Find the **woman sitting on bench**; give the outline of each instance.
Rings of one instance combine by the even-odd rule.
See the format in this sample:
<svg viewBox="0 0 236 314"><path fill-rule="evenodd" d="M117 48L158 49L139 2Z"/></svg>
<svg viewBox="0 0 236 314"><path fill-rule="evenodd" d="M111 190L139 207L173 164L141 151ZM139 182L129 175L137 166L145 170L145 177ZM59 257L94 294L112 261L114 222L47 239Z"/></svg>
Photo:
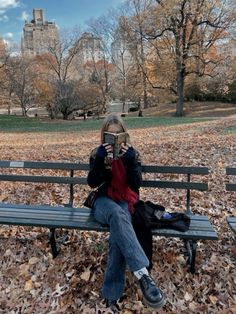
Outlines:
<svg viewBox="0 0 236 314"><path fill-rule="evenodd" d="M149 261L142 248L138 240L132 225L131 217L134 210L133 205L138 200L139 190L142 181L141 170L141 165L138 152L130 145L128 133L126 143L121 144L118 156L114 158L114 146L104 141L104 133L107 132L115 134L126 132L122 119L115 114L110 114L104 121L101 131L101 145L92 151L90 157L90 170L88 176L88 183L92 188L99 187L99 193L94 205L93 211L96 220L103 224L109 225L110 229L109 246L109 253L107 267L103 284L102 292L105 299L107 307L117 308L117 301L122 295L124 291L126 264L134 274L138 281L146 303L151 307L155 308L162 307L165 303L163 294L150 276L148 271Z"/></svg>

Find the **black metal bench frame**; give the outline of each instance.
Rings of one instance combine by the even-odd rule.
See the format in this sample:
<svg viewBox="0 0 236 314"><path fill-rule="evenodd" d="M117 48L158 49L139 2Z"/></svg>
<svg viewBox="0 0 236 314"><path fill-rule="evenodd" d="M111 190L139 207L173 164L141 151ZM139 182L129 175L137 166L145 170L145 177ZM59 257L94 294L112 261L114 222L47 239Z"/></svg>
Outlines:
<svg viewBox="0 0 236 314"><path fill-rule="evenodd" d="M52 251L53 257L57 256L59 252L55 236L55 229L60 228L108 232L108 228L98 223L90 213L90 209L86 208L77 208L73 207L75 185L87 185L86 177L76 176L76 171L89 171L89 165L84 163L43 162L27 161L0 161L0 168L4 169L18 169L65 170L69 171L68 176L40 175L24 175L17 173L3 173L4 171L0 174L0 181L24 182L37 183L52 183L65 184L69 185L69 203L62 206L10 204L6 203L0 203L0 224L13 225L46 227L50 229L50 235L49 239ZM158 178L150 179L143 179L142 188L159 188L182 189L186 190L186 208L185 213L191 217L191 222L189 230L185 232L181 232L169 229L153 229L152 232L154 236L175 237L183 239L188 257L191 272L195 273L195 262L198 240L217 240L217 235L213 228L207 216L195 215L190 211L191 190L208 191L208 184L204 182L195 182L191 181L191 175L208 175L208 167L202 167L159 166L148 165L143 165L142 170L143 174L149 173L159 175L159 174L180 175L186 175L187 180L183 181L183 179L173 181L169 180L165 181Z"/></svg>
<svg viewBox="0 0 236 314"><path fill-rule="evenodd" d="M226 218L226 220L231 230L236 234L236 217L234 217L230 216ZM231 176L236 176L236 168L230 167L226 167L226 175ZM226 183L226 191L236 191L236 183Z"/></svg>

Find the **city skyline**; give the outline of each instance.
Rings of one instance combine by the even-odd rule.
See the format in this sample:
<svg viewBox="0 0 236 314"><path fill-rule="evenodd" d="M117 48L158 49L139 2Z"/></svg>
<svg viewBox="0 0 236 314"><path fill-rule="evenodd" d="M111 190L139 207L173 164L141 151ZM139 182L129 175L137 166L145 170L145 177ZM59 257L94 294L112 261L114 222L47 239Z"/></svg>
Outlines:
<svg viewBox="0 0 236 314"><path fill-rule="evenodd" d="M109 9L118 7L124 0L100 0L96 1L92 0L60 0L60 5L58 5L59 0L0 0L0 37L3 38L5 42L10 41L20 43L23 28L26 21L31 21L33 17L33 9L44 9L45 20L55 22L59 29L68 28L72 28L76 26L81 26L82 28L86 28L86 22L91 18L97 18L107 13Z"/></svg>

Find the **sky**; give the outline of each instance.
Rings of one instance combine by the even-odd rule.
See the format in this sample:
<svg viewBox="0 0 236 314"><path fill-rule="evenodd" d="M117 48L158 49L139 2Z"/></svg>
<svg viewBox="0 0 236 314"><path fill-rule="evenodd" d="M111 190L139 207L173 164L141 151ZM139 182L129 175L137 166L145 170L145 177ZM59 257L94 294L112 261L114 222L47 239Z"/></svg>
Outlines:
<svg viewBox="0 0 236 314"><path fill-rule="evenodd" d="M33 9L44 9L44 17L46 21L54 22L62 29L69 29L77 26L86 27L86 22L91 18L97 18L105 14L107 14L109 9L118 7L124 0L0 0L0 36L6 41L19 42L21 37L25 20L30 21L33 19L32 15Z"/></svg>

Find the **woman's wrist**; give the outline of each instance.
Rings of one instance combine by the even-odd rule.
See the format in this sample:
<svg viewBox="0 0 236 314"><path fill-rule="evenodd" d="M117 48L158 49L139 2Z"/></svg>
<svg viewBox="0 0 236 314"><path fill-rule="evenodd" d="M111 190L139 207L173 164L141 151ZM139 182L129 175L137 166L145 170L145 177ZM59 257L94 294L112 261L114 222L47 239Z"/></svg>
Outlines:
<svg viewBox="0 0 236 314"><path fill-rule="evenodd" d="M124 152L123 157L124 161L128 164L133 164L135 162L136 158L136 154L134 148L131 146L129 146L127 150Z"/></svg>

